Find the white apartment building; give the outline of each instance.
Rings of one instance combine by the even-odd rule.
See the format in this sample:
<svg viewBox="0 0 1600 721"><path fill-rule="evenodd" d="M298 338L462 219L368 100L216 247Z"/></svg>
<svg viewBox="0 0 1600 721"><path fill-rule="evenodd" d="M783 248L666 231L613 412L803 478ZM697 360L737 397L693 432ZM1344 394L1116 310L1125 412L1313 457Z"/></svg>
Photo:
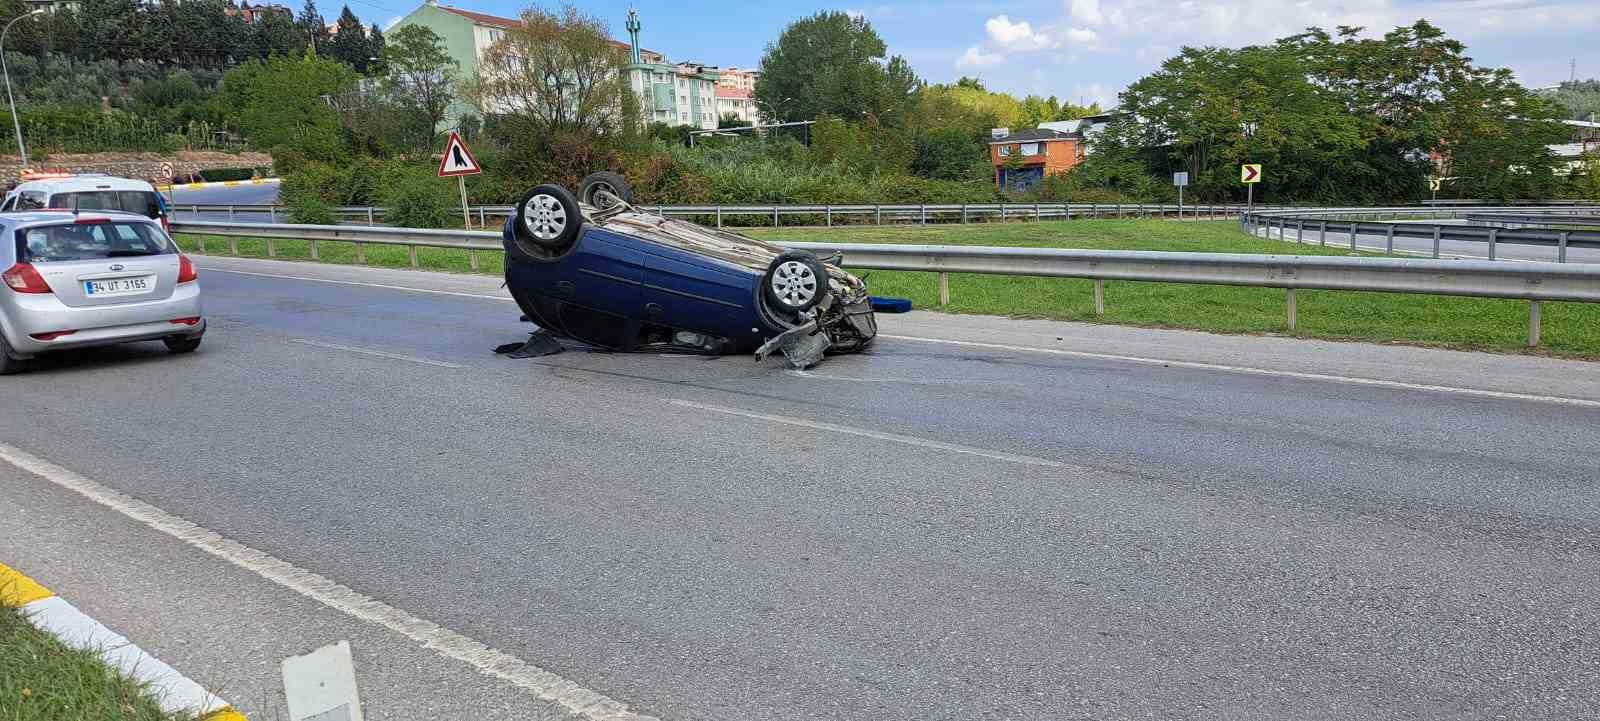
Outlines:
<svg viewBox="0 0 1600 721"><path fill-rule="evenodd" d="M720 76L718 80L718 86L722 88L738 89L753 92L755 84L760 74L757 70L741 69L735 66L731 66L720 70Z"/></svg>
<svg viewBox="0 0 1600 721"><path fill-rule="evenodd" d="M639 47L639 33L641 26L635 11L630 9L626 26L630 36L629 84L640 99L642 115L647 122L660 122L675 126L686 125L702 129L716 129L719 117L716 90L719 73L716 67L690 63L668 63L658 55L654 57Z"/></svg>
<svg viewBox="0 0 1600 721"><path fill-rule="evenodd" d="M741 120L753 123L759 122L759 114L755 104L752 91L748 89L726 87L719 84L716 88L717 118L731 114L736 116Z"/></svg>

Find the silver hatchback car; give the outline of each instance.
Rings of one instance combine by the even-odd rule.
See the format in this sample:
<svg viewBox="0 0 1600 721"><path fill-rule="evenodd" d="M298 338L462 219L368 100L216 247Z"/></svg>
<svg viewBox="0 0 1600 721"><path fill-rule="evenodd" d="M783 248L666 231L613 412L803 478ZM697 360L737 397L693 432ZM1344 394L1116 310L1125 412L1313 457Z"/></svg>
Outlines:
<svg viewBox="0 0 1600 721"><path fill-rule="evenodd" d="M5 287L0 290L0 374L14 373L35 355L60 350L147 340L162 340L173 353L188 353L197 349L205 331L196 269L156 221L136 214L113 212L28 211L0 214L0 277Z"/></svg>

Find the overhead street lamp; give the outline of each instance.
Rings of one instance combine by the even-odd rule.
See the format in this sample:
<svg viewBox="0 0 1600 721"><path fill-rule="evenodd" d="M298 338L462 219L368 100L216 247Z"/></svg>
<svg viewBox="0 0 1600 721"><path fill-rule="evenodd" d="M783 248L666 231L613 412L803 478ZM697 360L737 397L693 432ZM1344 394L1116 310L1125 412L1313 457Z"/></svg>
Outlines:
<svg viewBox="0 0 1600 721"><path fill-rule="evenodd" d="M22 170L28 170L28 154L26 150L10 82L8 69L5 64L4 47L4 38L14 24L24 18L45 13L47 8L41 7L20 15L8 22L0 32L0 75L4 76L10 110L16 136Z"/></svg>

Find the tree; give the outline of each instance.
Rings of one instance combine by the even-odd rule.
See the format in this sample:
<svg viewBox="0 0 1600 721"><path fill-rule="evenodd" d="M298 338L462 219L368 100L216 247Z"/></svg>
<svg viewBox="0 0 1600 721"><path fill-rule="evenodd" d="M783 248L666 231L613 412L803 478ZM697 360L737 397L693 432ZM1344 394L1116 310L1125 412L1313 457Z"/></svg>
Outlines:
<svg viewBox="0 0 1600 721"><path fill-rule="evenodd" d="M296 22L304 39L304 43L310 47L319 55L328 56L331 52L331 47L328 42L329 38L326 21L318 10L314 0L306 0Z"/></svg>
<svg viewBox="0 0 1600 721"><path fill-rule="evenodd" d="M339 140L340 117L333 101L355 88L357 77L350 68L341 63L311 55L308 48L307 54L299 58L277 56L264 60L252 60L226 73L213 103L226 119L239 128L259 147L289 149L310 160L336 161L343 153Z"/></svg>
<svg viewBox="0 0 1600 721"><path fill-rule="evenodd" d="M738 114L730 111L720 115L718 121L718 129L750 127L754 124L750 121L741 119Z"/></svg>
<svg viewBox="0 0 1600 721"><path fill-rule="evenodd" d="M380 84L386 96L399 107L415 117L418 131L411 139L416 147L431 147L449 106L454 99L457 85L458 63L448 54L441 37L428 27L421 25L405 25L395 31L381 58L387 73Z"/></svg>
<svg viewBox="0 0 1600 721"><path fill-rule="evenodd" d="M384 73L383 60L386 48L386 40L380 28L374 22L367 31L368 49L368 58L376 60L369 60L369 71L374 75L380 75Z"/></svg>
<svg viewBox="0 0 1600 721"><path fill-rule="evenodd" d="M266 57L274 55L297 56L301 54L306 46L307 39L297 28L293 20L284 13L266 12L257 28L257 41L259 57Z"/></svg>
<svg viewBox="0 0 1600 721"><path fill-rule="evenodd" d="M370 48L364 27L346 4L342 8L331 42L330 57L351 66L359 73L366 74L370 61Z"/></svg>
<svg viewBox="0 0 1600 721"><path fill-rule="evenodd" d="M523 11L521 25L506 29L502 39L485 50L469 90L481 108L491 108L510 124L527 123L531 130L554 130L607 133L639 119L638 101L623 71L628 53L610 41L605 22L596 17L581 14L569 5L558 13L535 8Z"/></svg>
<svg viewBox="0 0 1600 721"><path fill-rule="evenodd" d="M921 84L901 56L886 59L886 45L865 19L836 12L822 12L789 25L775 42L768 45L760 65L761 75L753 92L758 104L780 121L793 121L817 118L826 115L846 120L859 120L872 116L898 121L907 110L914 92Z"/></svg>
<svg viewBox="0 0 1600 721"><path fill-rule="evenodd" d="M1555 90L1545 92L1546 97L1565 110L1567 119L1594 121L1600 118L1600 79L1589 79L1561 83Z"/></svg>

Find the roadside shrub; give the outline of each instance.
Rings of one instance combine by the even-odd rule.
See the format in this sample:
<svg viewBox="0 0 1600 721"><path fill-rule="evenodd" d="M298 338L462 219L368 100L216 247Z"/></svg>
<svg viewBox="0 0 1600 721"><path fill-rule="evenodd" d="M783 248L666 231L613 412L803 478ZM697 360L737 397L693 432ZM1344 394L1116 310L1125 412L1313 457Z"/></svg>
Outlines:
<svg viewBox="0 0 1600 721"><path fill-rule="evenodd" d="M256 171L252 168L221 168L219 169L201 170L199 174L202 180L210 182L247 180L254 177Z"/></svg>
<svg viewBox="0 0 1600 721"><path fill-rule="evenodd" d="M414 166L395 166L385 173L380 201L385 211L386 222L397 227L420 228L441 228L453 225L459 211L459 195L454 180L437 178L435 168Z"/></svg>

